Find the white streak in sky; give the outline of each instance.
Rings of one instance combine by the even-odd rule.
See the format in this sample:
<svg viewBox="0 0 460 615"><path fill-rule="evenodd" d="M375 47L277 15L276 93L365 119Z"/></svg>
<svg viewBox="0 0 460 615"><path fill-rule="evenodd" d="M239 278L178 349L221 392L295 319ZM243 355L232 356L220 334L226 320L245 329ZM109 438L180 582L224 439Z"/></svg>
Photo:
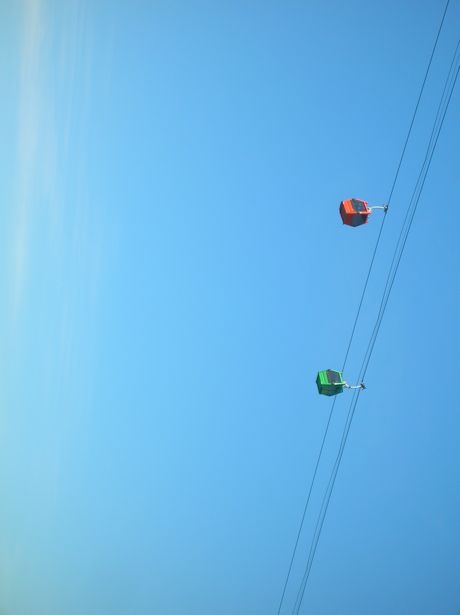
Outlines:
<svg viewBox="0 0 460 615"><path fill-rule="evenodd" d="M27 0L24 5L24 27L20 55L21 59L18 122L18 171L17 175L18 189L18 199L16 209L17 215L13 237L13 272L14 277L12 293L12 305L15 315L20 306L24 287L27 268L30 219L37 165L39 140L41 123L40 119L42 108L43 77L41 65L44 30L40 0Z"/></svg>

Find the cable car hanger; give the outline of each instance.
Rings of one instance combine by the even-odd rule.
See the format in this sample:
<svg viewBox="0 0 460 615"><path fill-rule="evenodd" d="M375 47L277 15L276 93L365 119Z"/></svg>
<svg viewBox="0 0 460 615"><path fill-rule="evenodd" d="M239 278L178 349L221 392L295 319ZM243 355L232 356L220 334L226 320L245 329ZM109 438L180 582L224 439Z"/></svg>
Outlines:
<svg viewBox="0 0 460 615"><path fill-rule="evenodd" d="M326 370L318 371L316 382L319 394L330 396L336 395L343 392L344 388L351 389L366 389L365 384L361 383L357 385L349 385L342 377L342 372L334 370L328 369Z"/></svg>
<svg viewBox="0 0 460 615"><path fill-rule="evenodd" d="M359 226L368 222L368 218L374 209L379 209L384 210L385 214L388 212L388 204L369 206L367 202L363 200L354 198L351 198L346 200L341 201L339 211L344 224L354 227Z"/></svg>

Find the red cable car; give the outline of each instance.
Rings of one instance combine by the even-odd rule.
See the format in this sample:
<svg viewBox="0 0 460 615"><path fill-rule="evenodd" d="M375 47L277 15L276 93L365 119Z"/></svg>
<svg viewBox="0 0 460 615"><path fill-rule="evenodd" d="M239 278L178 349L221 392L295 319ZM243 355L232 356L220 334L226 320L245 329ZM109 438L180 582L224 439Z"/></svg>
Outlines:
<svg viewBox="0 0 460 615"><path fill-rule="evenodd" d="M373 209L383 209L386 213L388 205L368 207L368 202L359 199L351 198L352 199L345 200L340 203L340 209L339 209L342 220L344 224L355 227L367 223L369 215L372 213Z"/></svg>

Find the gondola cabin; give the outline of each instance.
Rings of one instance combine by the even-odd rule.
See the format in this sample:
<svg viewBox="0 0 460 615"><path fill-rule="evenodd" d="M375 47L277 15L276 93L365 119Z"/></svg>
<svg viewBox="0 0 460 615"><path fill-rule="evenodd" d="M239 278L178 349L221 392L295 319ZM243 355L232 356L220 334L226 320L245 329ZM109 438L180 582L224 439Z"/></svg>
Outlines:
<svg viewBox="0 0 460 615"><path fill-rule="evenodd" d="M367 202L359 199L351 198L352 199L345 200L340 203L340 214L344 224L354 227L368 223L368 216L372 213Z"/></svg>
<svg viewBox="0 0 460 615"><path fill-rule="evenodd" d="M341 372L329 369L318 372L316 382L318 388L318 392L323 395L332 396L343 392L343 388L346 386L346 382L343 380Z"/></svg>

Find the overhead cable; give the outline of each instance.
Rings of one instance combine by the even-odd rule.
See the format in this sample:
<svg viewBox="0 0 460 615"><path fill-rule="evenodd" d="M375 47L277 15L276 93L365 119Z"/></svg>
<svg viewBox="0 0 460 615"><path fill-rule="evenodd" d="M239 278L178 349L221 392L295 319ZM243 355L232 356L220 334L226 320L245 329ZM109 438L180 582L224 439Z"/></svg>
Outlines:
<svg viewBox="0 0 460 615"><path fill-rule="evenodd" d="M460 69L458 65L458 55L460 41L457 45L441 98L423 163L413 192L400 235L395 250L380 305L378 316L361 366L359 378L361 381L365 377L395 279L421 195L439 137L457 80ZM325 492L311 545L306 567L297 596L293 612L298 615L300 609L328 507L356 408L361 390L356 390L353 394L337 457Z"/></svg>
<svg viewBox="0 0 460 615"><path fill-rule="evenodd" d="M334 398L326 425L312 478L310 483L306 500L295 542L281 596L278 608L277 615L280 615L284 600L299 542L311 497L317 473L334 410L336 400ZM450 1L451 0L447 0L445 7L425 73L402 150L387 202L387 205L390 205L409 140L430 69ZM386 210L382 220L376 241L358 306L348 343L342 367L342 373L346 366L350 350L366 293L368 285L385 223L387 210Z"/></svg>

